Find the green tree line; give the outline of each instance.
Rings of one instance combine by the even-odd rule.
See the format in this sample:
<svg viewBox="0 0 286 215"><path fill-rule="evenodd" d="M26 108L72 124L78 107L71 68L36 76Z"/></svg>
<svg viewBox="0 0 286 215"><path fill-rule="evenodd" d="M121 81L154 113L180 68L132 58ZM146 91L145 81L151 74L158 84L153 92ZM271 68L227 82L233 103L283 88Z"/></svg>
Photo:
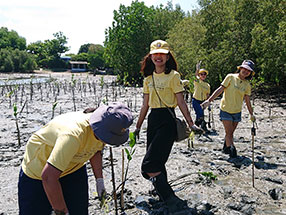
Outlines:
<svg viewBox="0 0 286 215"><path fill-rule="evenodd" d="M36 67L36 62L33 56L28 53L25 51L26 47L26 39L22 37L19 36L17 32L13 30L11 31L4 27L0 27L0 72L22 72L33 71Z"/></svg>
<svg viewBox="0 0 286 215"><path fill-rule="evenodd" d="M139 63L148 52L150 43L154 40L159 39L167 40L170 44L178 62L180 72L184 78L193 79L195 64L201 59L204 67L209 71L209 82L213 88L218 86L226 74L234 72L244 59L252 59L256 65L256 75L253 82L261 86L270 86L285 90L286 80L286 50L285 46L286 40L286 0L199 0L200 9L187 14L177 5L173 6L170 1L166 7L160 6L156 8L144 6L144 3L136 0L129 6L120 5L119 11L114 11L114 16L112 26L106 29L105 50L104 56L106 61L117 70L117 75L122 82L129 84L142 84L142 77L139 73L140 67Z"/></svg>
<svg viewBox="0 0 286 215"><path fill-rule="evenodd" d="M103 46L90 43L82 45L77 54L70 54L73 60L87 60L91 69L102 67L113 67L119 81L127 85L142 85L143 78L140 72L140 62L148 52L150 43L157 39L166 40L171 46L178 63L179 71L183 78L192 80L194 76L195 65L200 59L203 63L203 67L209 71L208 79L213 89L217 87L226 75L235 71L244 59L252 59L256 65L256 74L253 82L257 86L272 87L285 90L286 80L286 48L286 0L197 0L201 8L185 13L179 5L174 5L169 1L166 6L148 7L142 2L135 0L130 6L120 5L119 9L114 11L111 26L105 30L105 41ZM2 27L0 31L0 72L19 72L32 70L36 67L50 68L60 66L63 62L59 60L60 55L68 50L67 39L62 32L54 34L55 39L35 42L26 46L26 40L14 32Z"/></svg>
<svg viewBox="0 0 286 215"><path fill-rule="evenodd" d="M37 41L26 45L26 39L20 36L19 36L17 32L13 30L9 31L7 27L0 27L0 72L14 72L18 73L25 72L30 72L38 68L42 68L56 70L61 69L68 69L68 63L61 59L61 55L69 50L69 47L67 47L67 42L68 38L61 32L53 33L54 38L42 41ZM90 44L90 43L81 46L77 54L69 54L71 60L78 61L87 61L89 69L93 70L94 69L104 67L105 63L103 57L104 47L101 45Z"/></svg>

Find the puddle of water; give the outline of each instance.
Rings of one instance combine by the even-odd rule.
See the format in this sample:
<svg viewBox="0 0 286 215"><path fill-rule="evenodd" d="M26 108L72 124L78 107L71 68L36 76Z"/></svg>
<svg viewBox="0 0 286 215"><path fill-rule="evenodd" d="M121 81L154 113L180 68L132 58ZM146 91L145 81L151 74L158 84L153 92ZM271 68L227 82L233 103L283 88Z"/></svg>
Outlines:
<svg viewBox="0 0 286 215"><path fill-rule="evenodd" d="M32 81L32 84L40 83L44 83L48 82L52 80L50 77L35 77L31 78L25 78L9 79L1 79L0 82L0 86L11 85L19 85L30 84Z"/></svg>

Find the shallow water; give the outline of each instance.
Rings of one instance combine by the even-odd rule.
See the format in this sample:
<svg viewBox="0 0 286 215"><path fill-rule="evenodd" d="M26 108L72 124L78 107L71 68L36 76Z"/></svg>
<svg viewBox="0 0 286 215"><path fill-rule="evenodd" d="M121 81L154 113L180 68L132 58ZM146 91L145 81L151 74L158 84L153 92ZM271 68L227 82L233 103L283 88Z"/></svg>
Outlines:
<svg viewBox="0 0 286 215"><path fill-rule="evenodd" d="M13 85L23 85L28 84L45 83L51 81L51 78L49 77L39 77L35 78L31 77L33 78L25 78L9 79L0 79L0 86Z"/></svg>

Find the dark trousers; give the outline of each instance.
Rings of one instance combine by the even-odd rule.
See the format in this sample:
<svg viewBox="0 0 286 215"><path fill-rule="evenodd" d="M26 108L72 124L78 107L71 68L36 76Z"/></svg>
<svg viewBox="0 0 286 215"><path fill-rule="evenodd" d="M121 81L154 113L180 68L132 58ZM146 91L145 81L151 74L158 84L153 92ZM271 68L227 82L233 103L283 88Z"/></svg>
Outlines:
<svg viewBox="0 0 286 215"><path fill-rule="evenodd" d="M176 137L176 125L174 119L170 113L167 108L160 108L156 109L152 109L150 114L148 115L147 132L147 151L144 157L141 168L143 176L147 179L150 179L146 173L162 172L167 176L165 165L167 161L171 151L174 142ZM173 113L175 111L172 109Z"/></svg>
<svg viewBox="0 0 286 215"><path fill-rule="evenodd" d="M200 105L201 105L203 101L198 100L193 98L192 101L192 105L195 111L196 116L196 120L202 119L204 116L204 111Z"/></svg>
<svg viewBox="0 0 286 215"><path fill-rule="evenodd" d="M49 202L43 187L41 180L32 179L25 174L21 168L19 176L18 189L18 193L19 215L50 215L52 211L52 208ZM75 172L61 178L59 180L62 187L64 198L68 208L70 215L88 215L88 201L89 197L88 192L88 181L86 169L86 166L84 166Z"/></svg>

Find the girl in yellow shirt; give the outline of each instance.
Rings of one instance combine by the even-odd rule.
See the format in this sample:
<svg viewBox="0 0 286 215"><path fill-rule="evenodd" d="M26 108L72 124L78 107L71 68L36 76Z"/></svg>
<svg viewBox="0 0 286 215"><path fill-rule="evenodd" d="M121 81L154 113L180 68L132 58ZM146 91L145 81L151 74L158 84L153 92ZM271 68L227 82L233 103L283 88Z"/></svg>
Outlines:
<svg viewBox="0 0 286 215"><path fill-rule="evenodd" d="M230 155L231 159L237 157L237 152L233 142L233 135L236 128L238 124L241 120L241 113L243 101L244 99L247 106L250 116L251 121L255 121L255 118L253 114L253 110L250 101L251 87L249 81L254 75L254 63L250 60L244 60L241 65L237 67L239 72L235 74L228 74L225 78L220 87L216 89L212 95L203 103L202 102L202 107L205 108L218 96L223 92L223 96L220 105L220 119L224 125L225 133L225 140L223 148L223 152Z"/></svg>
<svg viewBox="0 0 286 215"><path fill-rule="evenodd" d="M102 154L101 152L106 144L113 145L120 145L126 142L129 136L129 126L133 123L133 118L130 110L124 105L120 103L114 103L107 106L102 105L96 109L92 108L87 109L83 112L70 112L56 117L47 124L32 135L27 144L19 176L18 191L19 215L46 215L57 214L62 215L73 214L88 215L88 180L85 162L89 161L96 179L96 186L99 197L103 197L105 190L102 171Z"/></svg>
<svg viewBox="0 0 286 215"><path fill-rule="evenodd" d="M147 134L147 151L142 163L142 167L141 168L143 177L152 181L155 188L160 197L166 204L170 212L180 211L185 209L188 205L183 200L176 196L168 182L167 177L167 172L165 166L172 148L174 142L176 138L176 123L168 108L175 114L174 108L178 105L186 120L191 129L195 130L199 129L193 122L189 111L183 96L184 89L180 78L180 74L177 71L177 64L172 54L171 54L169 45L167 42L160 40L156 40L150 44L150 52L146 55L141 63L141 71L144 75L143 92L143 103L136 126L136 133L138 133L150 107L152 112L148 115Z"/></svg>
<svg viewBox="0 0 286 215"><path fill-rule="evenodd" d="M249 81L254 75L254 63L250 60L244 60L241 65L237 67L239 72L235 74L228 74L222 82L220 87L216 89L210 97L206 101L202 103L202 107L205 108L217 97L223 92L223 96L220 105L220 119L223 124L225 132L225 140L223 148L223 152L230 155L231 159L237 157L236 149L233 143L233 134L238 124L241 120L241 113L243 101L244 100L246 104L247 108L249 112L251 121L255 121L255 118L253 114L253 110L250 103L250 99L251 87Z"/></svg>

